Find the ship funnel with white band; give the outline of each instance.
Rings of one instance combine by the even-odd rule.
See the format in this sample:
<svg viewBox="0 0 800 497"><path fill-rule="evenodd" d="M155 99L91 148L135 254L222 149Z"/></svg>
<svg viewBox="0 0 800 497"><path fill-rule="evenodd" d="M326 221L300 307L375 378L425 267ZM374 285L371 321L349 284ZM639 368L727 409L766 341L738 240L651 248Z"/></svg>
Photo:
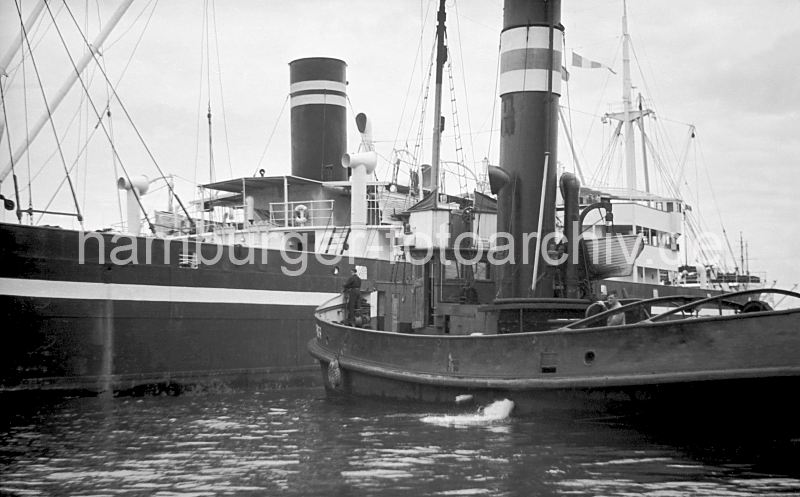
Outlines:
<svg viewBox="0 0 800 497"><path fill-rule="evenodd" d="M292 175L319 181L329 181L346 180L348 170L341 167L341 158L347 148L346 105L346 63L338 59L318 57L300 59L290 62L290 83Z"/></svg>
<svg viewBox="0 0 800 497"><path fill-rule="evenodd" d="M564 41L564 30L560 20L560 0L505 0L501 50L499 85L501 104L501 131L499 165L510 176L498 197L498 231L510 233L514 240L514 264L501 267L498 292L501 297L552 297L552 278L545 269L541 253L545 250L540 241L555 230L555 212L557 156L557 122Z"/></svg>

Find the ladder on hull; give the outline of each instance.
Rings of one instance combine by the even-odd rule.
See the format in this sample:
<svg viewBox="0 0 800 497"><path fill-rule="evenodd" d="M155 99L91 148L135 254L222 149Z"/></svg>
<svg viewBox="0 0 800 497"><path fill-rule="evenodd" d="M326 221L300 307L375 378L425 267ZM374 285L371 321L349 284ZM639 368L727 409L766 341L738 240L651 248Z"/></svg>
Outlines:
<svg viewBox="0 0 800 497"><path fill-rule="evenodd" d="M348 248L348 241L351 230L350 226L344 227L338 227L334 226L330 234L325 250L325 254L329 254L333 253L337 255L342 255Z"/></svg>

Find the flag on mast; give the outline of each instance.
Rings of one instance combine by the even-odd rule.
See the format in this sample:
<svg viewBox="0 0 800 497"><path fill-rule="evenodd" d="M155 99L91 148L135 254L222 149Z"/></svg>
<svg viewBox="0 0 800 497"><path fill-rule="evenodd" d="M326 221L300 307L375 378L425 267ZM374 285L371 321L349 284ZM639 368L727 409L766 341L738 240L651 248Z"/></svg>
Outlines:
<svg viewBox="0 0 800 497"><path fill-rule="evenodd" d="M594 61L584 57L573 51L572 54L572 66L574 67L589 68L593 69L600 68L604 68L608 69L611 73L616 74L616 72L608 66L603 64L599 62Z"/></svg>

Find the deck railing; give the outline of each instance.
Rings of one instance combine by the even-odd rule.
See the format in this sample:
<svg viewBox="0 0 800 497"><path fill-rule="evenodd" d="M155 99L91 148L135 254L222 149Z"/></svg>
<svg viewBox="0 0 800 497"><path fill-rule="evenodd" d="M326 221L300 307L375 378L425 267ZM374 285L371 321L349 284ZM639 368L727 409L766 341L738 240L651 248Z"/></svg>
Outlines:
<svg viewBox="0 0 800 497"><path fill-rule="evenodd" d="M327 226L332 222L333 214L334 200L306 200L308 201L280 202L276 202L270 203L270 222L279 227L296 227Z"/></svg>

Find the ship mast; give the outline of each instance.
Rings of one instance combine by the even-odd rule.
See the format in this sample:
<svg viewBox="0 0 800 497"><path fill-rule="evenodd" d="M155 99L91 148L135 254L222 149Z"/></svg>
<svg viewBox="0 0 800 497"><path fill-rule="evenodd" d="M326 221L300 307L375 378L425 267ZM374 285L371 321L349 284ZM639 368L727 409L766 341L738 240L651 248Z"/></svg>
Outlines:
<svg viewBox="0 0 800 497"><path fill-rule="evenodd" d="M623 15L622 20L623 42L623 108L622 112L614 112L606 114L605 117L617 120L624 128L626 184L625 185L628 190L637 190L637 179L634 128L634 122L639 121L638 125L642 133L642 145L643 155L646 154L646 140L644 133L643 117L653 113L652 109L644 108L641 96L639 97L638 108L634 108L632 97L632 86L630 56L630 35L628 31L627 14L627 3L623 0ZM646 192L650 190L646 156L642 157L644 161L645 186ZM618 138L619 127L616 135Z"/></svg>
<svg viewBox="0 0 800 497"><path fill-rule="evenodd" d="M633 134L632 101L631 96L632 86L630 64L630 37L628 32L627 19L627 8L626 1L623 0L623 15L622 19L623 41L623 93L625 141L626 187L631 190L636 190L636 184L635 144Z"/></svg>
<svg viewBox="0 0 800 497"><path fill-rule="evenodd" d="M445 23L446 18L445 5L445 0L440 0L437 18L438 21L436 33L437 46L436 61L436 73L434 103L434 117L432 147L431 170L431 191L438 194L439 180L439 166L441 135L442 130L441 105L442 84L443 76L443 68L447 58L447 48L445 44L445 36L446 32Z"/></svg>

